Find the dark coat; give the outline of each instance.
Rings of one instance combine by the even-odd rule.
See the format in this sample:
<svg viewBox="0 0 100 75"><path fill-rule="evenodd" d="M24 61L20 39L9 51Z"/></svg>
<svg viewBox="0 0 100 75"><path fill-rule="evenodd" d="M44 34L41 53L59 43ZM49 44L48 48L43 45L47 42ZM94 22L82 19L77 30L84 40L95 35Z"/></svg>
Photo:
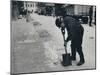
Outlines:
<svg viewBox="0 0 100 75"><path fill-rule="evenodd" d="M68 34L68 38L69 36L71 40L72 39L78 38L76 39L81 38L82 40L83 32L84 30L79 21L72 17L68 16L64 17L63 19L65 26L66 30L67 28Z"/></svg>

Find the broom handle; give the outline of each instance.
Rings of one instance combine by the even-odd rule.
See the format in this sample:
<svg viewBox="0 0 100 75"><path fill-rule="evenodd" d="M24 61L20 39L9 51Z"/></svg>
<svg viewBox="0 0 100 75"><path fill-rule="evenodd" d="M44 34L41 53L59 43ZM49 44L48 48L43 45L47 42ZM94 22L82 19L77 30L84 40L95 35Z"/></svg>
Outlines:
<svg viewBox="0 0 100 75"><path fill-rule="evenodd" d="M63 36L64 44L66 40L65 39L65 29L61 29L61 31ZM66 44L65 47L64 45L65 49L66 55L67 53Z"/></svg>

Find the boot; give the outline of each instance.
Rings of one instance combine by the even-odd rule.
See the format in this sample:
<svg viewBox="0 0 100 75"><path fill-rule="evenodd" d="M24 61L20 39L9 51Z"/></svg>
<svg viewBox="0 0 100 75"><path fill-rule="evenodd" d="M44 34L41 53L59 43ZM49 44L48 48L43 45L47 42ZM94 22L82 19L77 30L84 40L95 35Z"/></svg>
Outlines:
<svg viewBox="0 0 100 75"><path fill-rule="evenodd" d="M71 56L71 60L74 61L76 60L76 57Z"/></svg>
<svg viewBox="0 0 100 75"><path fill-rule="evenodd" d="M78 66L80 66L84 64L85 63L84 59L83 61L79 61L77 65Z"/></svg>

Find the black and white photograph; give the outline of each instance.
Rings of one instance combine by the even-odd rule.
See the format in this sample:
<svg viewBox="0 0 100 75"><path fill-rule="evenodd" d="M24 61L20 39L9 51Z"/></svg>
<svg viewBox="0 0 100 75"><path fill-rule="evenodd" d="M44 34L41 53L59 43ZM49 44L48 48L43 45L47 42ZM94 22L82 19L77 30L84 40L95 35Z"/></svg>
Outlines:
<svg viewBox="0 0 100 75"><path fill-rule="evenodd" d="M94 5L89 5L62 3L41 2L31 1L11 0L10 3L10 22L11 42L10 40L11 46L11 62L10 60L11 66L11 72L9 72L13 75L24 74L32 74L36 73L55 72L71 71L88 70L92 70L96 69L96 6Z"/></svg>

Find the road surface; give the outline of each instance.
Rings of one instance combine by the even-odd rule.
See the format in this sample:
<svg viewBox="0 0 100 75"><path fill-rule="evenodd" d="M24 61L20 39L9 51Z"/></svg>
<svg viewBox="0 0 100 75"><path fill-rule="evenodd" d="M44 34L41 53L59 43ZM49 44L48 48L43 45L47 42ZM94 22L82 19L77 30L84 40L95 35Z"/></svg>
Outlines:
<svg viewBox="0 0 100 75"><path fill-rule="evenodd" d="M85 24L83 25L85 32L84 31L83 44L83 50L85 58L85 64L81 66L76 66L79 60L79 57L77 53L77 60L72 62L72 66L64 67L61 64L62 58L62 54L64 54L63 39L61 32L55 25L55 17L45 16L35 14L31 14L32 21L28 22L23 18L16 21L12 21L11 24L11 68L12 68L11 72L14 73L30 73L39 72L56 71L72 70L87 69L95 69L95 26L91 27L88 26L90 25ZM68 44L68 49L67 47L68 52L71 52L70 47L70 41ZM66 36L67 38L67 33Z"/></svg>

